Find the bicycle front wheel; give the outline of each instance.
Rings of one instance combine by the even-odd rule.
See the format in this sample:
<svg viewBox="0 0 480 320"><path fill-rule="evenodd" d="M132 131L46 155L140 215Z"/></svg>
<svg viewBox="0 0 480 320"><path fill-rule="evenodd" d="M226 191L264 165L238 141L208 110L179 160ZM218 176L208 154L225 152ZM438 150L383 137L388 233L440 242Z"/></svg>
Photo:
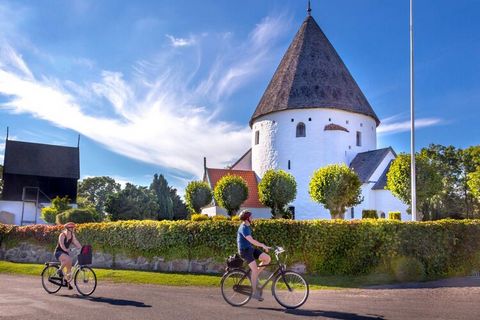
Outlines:
<svg viewBox="0 0 480 320"><path fill-rule="evenodd" d="M46 291L50 294L56 293L60 290L62 286L63 278L59 276L57 272L58 272L59 268L58 266L48 265L43 269L41 276L42 278L42 285L45 290Z"/></svg>
<svg viewBox="0 0 480 320"><path fill-rule="evenodd" d="M97 285L97 279L95 273L90 267L82 266L75 272L74 282L75 286L80 294L84 296L88 296L92 294L95 290Z"/></svg>
<svg viewBox="0 0 480 320"><path fill-rule="evenodd" d="M286 270L282 276L281 272L274 280L272 286L272 293L275 298L279 304L288 309L294 309L299 307L305 303L308 297L309 293L309 286L305 279L299 274L293 271Z"/></svg>
<svg viewBox="0 0 480 320"><path fill-rule="evenodd" d="M251 299L252 291L252 287L250 279L245 271L238 269L227 272L222 278L221 283L221 289L222 295L226 302L233 306L240 306L244 305Z"/></svg>

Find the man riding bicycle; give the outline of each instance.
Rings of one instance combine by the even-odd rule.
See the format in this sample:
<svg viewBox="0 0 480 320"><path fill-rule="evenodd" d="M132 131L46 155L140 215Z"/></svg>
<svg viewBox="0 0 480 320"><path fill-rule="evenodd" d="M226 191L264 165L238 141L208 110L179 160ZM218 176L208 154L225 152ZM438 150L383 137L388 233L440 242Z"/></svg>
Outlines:
<svg viewBox="0 0 480 320"><path fill-rule="evenodd" d="M263 301L261 294L257 288L258 277L264 268L263 266L269 264L271 260L270 256L257 248L252 247L254 246L261 247L268 253L269 247L261 243L253 238L251 228L250 226L253 220L251 211L243 210L239 215L239 217L242 222L238 229L237 236L237 241L238 251L240 255L248 264L251 270L251 280L253 293L252 297L260 301ZM260 259L261 261L257 267L256 259Z"/></svg>

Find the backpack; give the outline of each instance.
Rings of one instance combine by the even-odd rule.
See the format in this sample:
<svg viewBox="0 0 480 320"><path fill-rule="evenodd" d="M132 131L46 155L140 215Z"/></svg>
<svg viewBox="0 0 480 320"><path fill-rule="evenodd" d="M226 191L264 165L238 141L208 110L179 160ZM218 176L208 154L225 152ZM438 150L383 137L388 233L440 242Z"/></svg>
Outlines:
<svg viewBox="0 0 480 320"><path fill-rule="evenodd" d="M226 261L227 265L227 268L232 268L230 269L236 268L240 268L242 267L244 262L240 255L237 252L236 254L229 256Z"/></svg>
<svg viewBox="0 0 480 320"><path fill-rule="evenodd" d="M92 246L90 245L83 245L78 256L78 261L79 265L87 265L92 264Z"/></svg>

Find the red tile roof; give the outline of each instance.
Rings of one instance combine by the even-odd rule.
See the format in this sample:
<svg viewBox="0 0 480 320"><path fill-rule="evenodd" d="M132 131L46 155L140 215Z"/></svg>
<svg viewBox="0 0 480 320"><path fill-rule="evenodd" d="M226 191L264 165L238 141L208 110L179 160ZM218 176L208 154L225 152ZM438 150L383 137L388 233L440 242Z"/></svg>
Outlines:
<svg viewBox="0 0 480 320"><path fill-rule="evenodd" d="M262 208L266 206L260 203L258 193L258 182L254 171L240 170L220 169L208 168L206 169L208 181L212 189L213 190L219 180L223 177L227 175L234 175L242 177L246 181L249 191L249 195L246 201L242 205L242 207Z"/></svg>

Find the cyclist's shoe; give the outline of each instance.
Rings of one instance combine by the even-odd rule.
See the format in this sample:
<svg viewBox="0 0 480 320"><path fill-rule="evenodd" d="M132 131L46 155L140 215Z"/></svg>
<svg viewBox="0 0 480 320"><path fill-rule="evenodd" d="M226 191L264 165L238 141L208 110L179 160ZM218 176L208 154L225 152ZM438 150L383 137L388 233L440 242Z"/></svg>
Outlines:
<svg viewBox="0 0 480 320"><path fill-rule="evenodd" d="M255 292L252 296L252 298L257 300L261 302L261 301L265 300L264 299L259 291Z"/></svg>
<svg viewBox="0 0 480 320"><path fill-rule="evenodd" d="M68 290L72 290L73 288L69 282L67 284Z"/></svg>
<svg viewBox="0 0 480 320"><path fill-rule="evenodd" d="M58 277L63 278L64 276L63 271L60 269L58 269L56 275L57 273Z"/></svg>

